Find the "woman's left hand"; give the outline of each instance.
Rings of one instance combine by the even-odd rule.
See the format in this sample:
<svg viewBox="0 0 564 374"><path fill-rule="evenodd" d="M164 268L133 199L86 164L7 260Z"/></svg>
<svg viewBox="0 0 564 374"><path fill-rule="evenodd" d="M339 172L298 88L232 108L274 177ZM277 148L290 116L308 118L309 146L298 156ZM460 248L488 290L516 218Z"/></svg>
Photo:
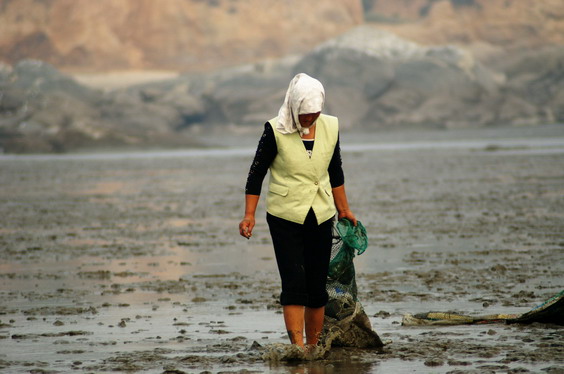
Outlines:
<svg viewBox="0 0 564 374"><path fill-rule="evenodd" d="M357 224L357 220L353 212L349 209L341 211L338 212L338 219L345 218L351 221L355 227Z"/></svg>

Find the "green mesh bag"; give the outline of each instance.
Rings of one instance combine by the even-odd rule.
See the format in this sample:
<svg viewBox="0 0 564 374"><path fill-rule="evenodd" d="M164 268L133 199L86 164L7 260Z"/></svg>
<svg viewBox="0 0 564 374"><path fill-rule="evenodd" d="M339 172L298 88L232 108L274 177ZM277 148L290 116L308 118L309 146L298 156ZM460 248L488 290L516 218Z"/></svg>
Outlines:
<svg viewBox="0 0 564 374"><path fill-rule="evenodd" d="M329 298L325 308L325 320L323 338L325 342L330 341L332 345L365 348L381 348L383 344L377 333L372 328L370 321L357 297L357 286L355 276L354 257L363 253L368 245L366 230L360 221L355 227L348 219L341 219L334 225L332 249L326 288Z"/></svg>
<svg viewBox="0 0 564 374"><path fill-rule="evenodd" d="M346 246L357 250L357 254L360 255L365 251L368 245L368 240L366 230L362 223L359 221L357 221L357 226L354 226L350 220L343 218L338 221L336 225L336 230Z"/></svg>
<svg viewBox="0 0 564 374"><path fill-rule="evenodd" d="M348 303L357 301L357 289L355 277L355 270L353 260L356 254L360 255L365 251L368 245L368 241L365 228L359 220L356 227L347 219L340 219L334 227L334 231L331 258L328 271L327 290L331 301L340 300L340 313L335 312L335 314L347 313L348 307L343 307L343 301L348 300Z"/></svg>
<svg viewBox="0 0 564 374"><path fill-rule="evenodd" d="M340 219L335 226L336 236L334 236L332 253L328 275L331 280L338 281L343 284L347 285L354 281L355 274L354 271L353 259L356 251L358 255L363 254L368 245L366 230L360 221L357 221L357 226L354 226L352 222L347 219Z"/></svg>

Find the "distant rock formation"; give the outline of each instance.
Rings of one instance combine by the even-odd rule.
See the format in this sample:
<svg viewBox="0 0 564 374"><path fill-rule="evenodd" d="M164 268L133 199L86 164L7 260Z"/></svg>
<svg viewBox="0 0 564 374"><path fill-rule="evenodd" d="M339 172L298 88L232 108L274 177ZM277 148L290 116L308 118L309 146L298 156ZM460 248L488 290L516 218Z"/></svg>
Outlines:
<svg viewBox="0 0 564 374"><path fill-rule="evenodd" d="M507 64L505 68L506 82L504 88L503 103L499 106L497 121L502 124L534 125L540 123L564 123L564 47L547 47L540 50L525 51L516 59Z"/></svg>
<svg viewBox="0 0 564 374"><path fill-rule="evenodd" d="M325 82L328 94L327 110L338 114L349 126L359 127L423 125L433 127L482 126L493 122L493 110L489 106L492 98L499 95L499 85L494 74L480 64L468 53L461 49L453 47L440 47L426 48L386 32L365 25L322 45L309 54L297 65L296 70L308 72Z"/></svg>
<svg viewBox="0 0 564 374"><path fill-rule="evenodd" d="M40 59L67 71L105 71L119 69L167 69L183 71L202 71L304 52L319 43L363 22L362 6L359 0L288 1L268 0L59 0L42 1L32 0L0 0L0 60L11 65L28 58Z"/></svg>
<svg viewBox="0 0 564 374"><path fill-rule="evenodd" d="M451 46L425 47L369 26L360 26L344 34L320 45L295 62L260 64L209 75L190 78L190 83L181 83L190 87L189 92L196 97L203 97L213 112L205 117L208 121L225 124L254 125L276 115L289 81L295 73L305 72L320 79L325 86L327 99L325 111L340 117L342 127L359 129L411 126L429 128L476 127L503 125L531 125L564 121L561 107L558 103L564 89L562 80L564 52L557 48L549 48L522 57L506 67L506 72L492 71L475 59L472 54L460 48ZM543 96L532 94L532 90L547 90Z"/></svg>
<svg viewBox="0 0 564 374"><path fill-rule="evenodd" d="M176 128L183 120L183 116L192 116L200 110L198 101L185 94L167 101L168 96L162 98L167 105L153 105L150 96L143 97L117 92L110 94L88 88L80 85L48 64L33 60L25 60L12 67L0 64L0 150L9 153L45 153L73 151L77 149L139 147L171 145L193 146L198 144L175 132Z"/></svg>
<svg viewBox="0 0 564 374"><path fill-rule="evenodd" d="M259 126L277 114L290 80L297 72L305 72L319 78L325 86L327 99L325 112L339 116L343 130L394 127L444 128L564 123L564 49L551 47L524 53L519 59L506 63L502 72L494 72L473 58L472 54L457 47L425 47L369 26L360 26L343 35L321 44L306 55L245 65L203 74L185 74L173 79L106 92L85 88L47 64L36 61L24 61L13 66L0 66L0 146L6 152L62 152L90 147L194 146L191 129L216 127L228 131L242 125Z"/></svg>

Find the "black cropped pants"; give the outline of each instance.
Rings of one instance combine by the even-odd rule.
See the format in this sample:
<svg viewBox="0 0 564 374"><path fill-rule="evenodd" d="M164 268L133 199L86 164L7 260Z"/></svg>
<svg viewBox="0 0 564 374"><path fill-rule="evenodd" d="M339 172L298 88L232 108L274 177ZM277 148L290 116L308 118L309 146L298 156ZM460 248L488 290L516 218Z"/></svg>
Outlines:
<svg viewBox="0 0 564 374"><path fill-rule="evenodd" d="M304 223L300 224L267 214L267 220L271 234L282 285L282 290L279 301L283 305L301 305L313 308L317 308L325 306L328 300L328 295L326 291L326 284L332 244L332 232L333 218L318 225L314 212L311 208Z"/></svg>

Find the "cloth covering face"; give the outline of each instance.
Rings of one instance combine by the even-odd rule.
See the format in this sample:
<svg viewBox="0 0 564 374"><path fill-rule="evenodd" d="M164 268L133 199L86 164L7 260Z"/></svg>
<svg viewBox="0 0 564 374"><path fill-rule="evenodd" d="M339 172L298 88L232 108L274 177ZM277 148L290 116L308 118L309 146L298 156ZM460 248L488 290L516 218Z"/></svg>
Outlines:
<svg viewBox="0 0 564 374"><path fill-rule="evenodd" d="M292 80L286 93L285 100L278 113L278 121L276 125L276 130L283 134L291 134L297 131L301 134L308 134L310 129L301 127L299 119L299 114L307 114L321 112L323 108L325 99L325 93L323 85L316 79L304 73L298 73Z"/></svg>

